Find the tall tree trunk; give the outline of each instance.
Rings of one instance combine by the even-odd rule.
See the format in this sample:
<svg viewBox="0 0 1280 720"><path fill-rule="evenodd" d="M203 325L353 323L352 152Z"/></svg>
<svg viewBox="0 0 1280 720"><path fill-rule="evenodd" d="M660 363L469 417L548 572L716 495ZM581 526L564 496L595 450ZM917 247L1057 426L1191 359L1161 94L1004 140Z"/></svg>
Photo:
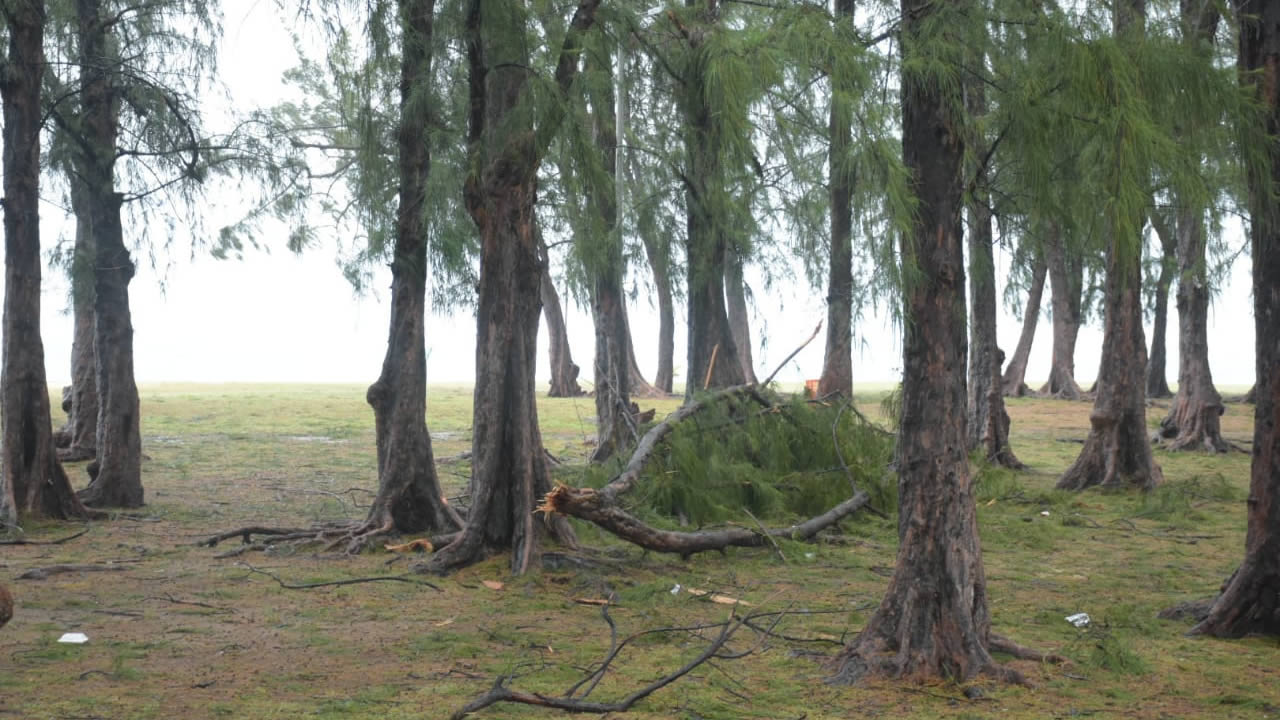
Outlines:
<svg viewBox="0 0 1280 720"><path fill-rule="evenodd" d="M716 0L685 0L688 7L700 7L697 20L703 27L687 34L685 51L690 57L679 97L684 122L686 163L686 248L688 356L685 401L701 390L727 387L744 383L745 379L737 345L734 339L725 302L724 268L729 259L727 229L722 207L728 202L722 146L723 131L715 108L710 105L706 73L706 33L720 20Z"/></svg>
<svg viewBox="0 0 1280 720"><path fill-rule="evenodd" d="M829 204L830 241L826 336L824 361L817 391L819 397L837 394L852 399L852 305L853 285L852 262L852 191L856 180L849 155L852 142L850 98L847 79L833 74L829 124L830 146L828 162L829 172ZM855 0L836 0L835 23L853 23Z"/></svg>
<svg viewBox="0 0 1280 720"><path fill-rule="evenodd" d="M1010 420L1004 405L1001 370L1005 354L997 347L997 304L993 244L992 216L988 203L988 170L983 166L974 169L974 190L967 206L971 227L969 251L971 310L968 380L968 448L971 452L981 446L988 462L1010 468L1022 468L1022 464L1013 453L1009 444ZM980 118L988 112L982 81L969 82L965 90L967 109L972 118ZM974 156L981 158L989 154L985 138L978 137ZM981 54L975 59L980 67L985 64Z"/></svg>
<svg viewBox="0 0 1280 720"><path fill-rule="evenodd" d="M1160 267L1155 290L1155 305L1151 346L1146 372L1146 395L1150 398L1168 398L1173 394L1167 383L1166 340L1169 292L1172 280L1171 268L1177 264L1176 251L1177 242L1164 224L1156 219L1157 212L1152 212L1152 224L1157 227L1156 233L1161 245L1162 254Z"/></svg>
<svg viewBox="0 0 1280 720"><path fill-rule="evenodd" d="M577 382L580 369L572 360L566 325L559 297L550 274L545 245L541 240L539 231L539 244L544 255L540 289L540 298L542 305L542 316L545 320L548 332L549 360L551 377L548 395L552 397L579 397L583 392Z"/></svg>
<svg viewBox="0 0 1280 720"><path fill-rule="evenodd" d="M652 273L659 313L658 362L653 386L663 393L669 394L673 393L674 349L674 334L675 330L673 293L671 283L670 249L667 241L644 234L642 238L646 253L646 257Z"/></svg>
<svg viewBox="0 0 1280 720"><path fill-rule="evenodd" d="M1280 205L1273 190L1280 181L1280 153L1273 142L1267 142L1266 161L1249 169L1250 238L1253 263L1253 290L1256 339L1257 404L1255 415L1247 532L1243 562L1225 584L1208 615L1192 632L1224 637L1239 637L1254 633L1280 636ZM1268 141L1280 133L1280 101L1277 96L1277 58L1280 54L1280 3L1257 0L1241 0L1236 6L1240 25L1239 56L1240 80L1265 108L1265 131Z"/></svg>
<svg viewBox="0 0 1280 720"><path fill-rule="evenodd" d="M94 288L96 374L99 408L95 461L89 467L91 483L79 493L86 506L140 507L144 500L141 472L140 408L133 363L133 331L127 289L136 269L124 242L121 221L122 195L114 189L114 168L118 136L119 102L115 79L118 65L108 36L113 26L104 16L101 0L76 0L81 59L81 115L78 128L82 131L80 166L88 200L95 249Z"/></svg>
<svg viewBox="0 0 1280 720"><path fill-rule="evenodd" d="M62 519L84 517L88 512L78 500L55 453L43 344L40 331L40 290L42 271L39 224L40 137L42 116L41 81L45 67L43 49L44 5L37 0L3 0L8 47L5 71L0 79L0 97L3 107L3 220L5 240L5 276L2 345L0 363L0 526L14 527L26 516Z"/></svg>
<svg viewBox="0 0 1280 720"><path fill-rule="evenodd" d="M868 675L935 677L964 682L983 672L998 672L989 651L990 619L966 445L966 321L962 230L963 190L960 180L964 152L963 131L956 110L961 104L960 90L904 71L902 81L904 163L913 176L918 204L913 228L903 236L902 261L916 270L904 296L903 392L899 439L899 546L894 573L878 609L860 633L836 656L836 681L855 682ZM918 35L934 14L954 3L922 3L902 1L904 54L936 46Z"/></svg>
<svg viewBox="0 0 1280 720"><path fill-rule="evenodd" d="M626 310L625 300L622 304L623 317L626 322L628 360L628 370L630 378L631 397L659 397L667 395L669 391L664 391L654 385L650 384L641 371L635 354L634 338L629 325L629 317Z"/></svg>
<svg viewBox="0 0 1280 720"><path fill-rule="evenodd" d="M366 397L375 417L379 488L366 520L366 529L372 533L391 532L410 533L425 532L440 533L460 529L445 506L433 456L432 443L426 423L426 376L425 323L427 248L423 207L430 164L427 136L428 101L431 76L434 0L400 0L399 9L404 36L401 62L399 127L397 131L399 192L392 270L391 312L388 345L379 379L368 388Z"/></svg>
<svg viewBox="0 0 1280 720"><path fill-rule="evenodd" d="M1022 329L1012 358L1006 368L1002 378L1002 388L1004 396L1019 397L1029 394L1029 389L1025 383L1025 373L1038 322L1042 297L1047 271L1047 263L1044 253L1038 253L1032 268L1032 281L1026 302L1023 307Z"/></svg>
<svg viewBox="0 0 1280 720"><path fill-rule="evenodd" d="M441 572L475 562L490 554L510 549L512 573L521 574L532 567L543 528L549 527L561 539L572 542L572 532L564 518L538 519L535 514L543 496L550 490L550 479L538 424L534 375L540 291L545 267L534 210L538 167L563 117L565 98L559 98L535 123L528 69L530 57L523 6L489 0L470 0L466 15L466 46L469 68L470 113L469 148L471 169L464 186L464 198L480 238L480 277L477 309L476 378L474 397L471 504L465 527L455 541L437 552L424 569ZM558 89L566 94L576 76L581 36L592 26L599 0L581 0L569 25L555 73Z"/></svg>
<svg viewBox="0 0 1280 720"><path fill-rule="evenodd" d="M1068 258L1060 228L1055 224L1050 227L1045 250L1051 284L1051 301L1053 325L1053 336L1050 377L1046 385L1041 388L1041 393L1072 400L1080 399L1082 391L1074 378L1074 352L1080 324L1083 263L1077 258Z"/></svg>
<svg viewBox="0 0 1280 720"><path fill-rule="evenodd" d="M725 288L727 312L730 327L738 353L741 369L746 382L756 383L757 379L754 370L749 314L743 270L743 259L736 251L730 250L725 265Z"/></svg>
<svg viewBox="0 0 1280 720"><path fill-rule="evenodd" d="M1214 385L1208 359L1208 337L1207 326L1210 295L1205 264L1207 240L1203 210L1179 201L1175 250L1178 273L1177 304L1179 319L1179 388L1168 415L1161 423L1160 434L1170 440L1166 447L1172 450L1201 449L1211 452L1227 452L1231 447L1222 436L1219 419L1225 410L1221 397ZM1202 53L1206 66L1212 63L1213 42L1220 19L1217 4L1182 0L1183 42L1193 45Z"/></svg>
<svg viewBox="0 0 1280 720"><path fill-rule="evenodd" d="M96 441L98 414L98 400L96 378L96 353L94 347L94 332L95 322L94 263L95 253L87 198L83 184L77 177L70 177L72 207L76 218L76 236L71 271L72 300L74 329L71 362L71 391L66 430L67 445L59 450L60 458L66 461L88 460L96 457Z"/></svg>

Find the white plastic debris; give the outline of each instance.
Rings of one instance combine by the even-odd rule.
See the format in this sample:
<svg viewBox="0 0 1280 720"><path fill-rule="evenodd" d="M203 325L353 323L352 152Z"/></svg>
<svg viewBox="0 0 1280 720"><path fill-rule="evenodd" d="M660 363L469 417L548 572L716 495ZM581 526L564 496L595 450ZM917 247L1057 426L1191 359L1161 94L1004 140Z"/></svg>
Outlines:
<svg viewBox="0 0 1280 720"><path fill-rule="evenodd" d="M89 640L86 634L76 632L78 633L65 633L56 641L60 643L77 644L84 644Z"/></svg>
<svg viewBox="0 0 1280 720"><path fill-rule="evenodd" d="M816 554L812 552L806 552L804 555L805 558L811 560L815 558Z"/></svg>
<svg viewBox="0 0 1280 720"><path fill-rule="evenodd" d="M681 591L682 587L678 582L670 591L671 594L676 595Z"/></svg>
<svg viewBox="0 0 1280 720"><path fill-rule="evenodd" d="M1082 628L1088 626L1092 620L1087 613L1077 613L1065 617L1066 622L1067 621L1077 628Z"/></svg>
<svg viewBox="0 0 1280 720"><path fill-rule="evenodd" d="M1050 516L1050 512L1046 510L1047 511L1041 511L1040 515L1046 517Z"/></svg>

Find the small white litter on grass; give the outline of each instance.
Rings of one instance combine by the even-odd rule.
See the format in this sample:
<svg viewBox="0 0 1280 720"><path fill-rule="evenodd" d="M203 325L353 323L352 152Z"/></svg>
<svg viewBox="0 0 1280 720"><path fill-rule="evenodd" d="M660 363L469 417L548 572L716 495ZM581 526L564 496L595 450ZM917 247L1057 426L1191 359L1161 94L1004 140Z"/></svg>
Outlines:
<svg viewBox="0 0 1280 720"><path fill-rule="evenodd" d="M59 643L78 644L83 644L88 642L88 636L82 633L64 633L58 640Z"/></svg>
<svg viewBox="0 0 1280 720"><path fill-rule="evenodd" d="M1077 613L1065 617L1066 622L1067 621L1077 628L1082 628L1088 626L1092 620L1087 613Z"/></svg>

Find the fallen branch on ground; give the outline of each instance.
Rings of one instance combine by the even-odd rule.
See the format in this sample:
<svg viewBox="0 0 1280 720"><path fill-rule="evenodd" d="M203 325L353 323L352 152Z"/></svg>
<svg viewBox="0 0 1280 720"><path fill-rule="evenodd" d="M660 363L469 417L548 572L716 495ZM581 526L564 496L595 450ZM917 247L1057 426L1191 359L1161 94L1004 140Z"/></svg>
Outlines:
<svg viewBox="0 0 1280 720"><path fill-rule="evenodd" d="M58 545L80 537L88 533L91 528L87 527L78 532L65 537L53 540L43 541L29 540L25 538L17 538L0 540L0 546L35 545Z"/></svg>
<svg viewBox="0 0 1280 720"><path fill-rule="evenodd" d="M215 556L219 559L237 557L247 552L264 550L273 545L288 543L303 545L324 544L324 550L331 550L341 545L346 545L346 553L357 554L377 540L393 533L393 528L388 525L374 525L367 522L322 524L309 528L276 528L260 526L248 526L214 535L196 542L197 546L213 547L225 540L241 537L242 546ZM436 547L444 547L458 535L454 532L429 537L429 542ZM454 508L446 503L446 507L456 520L462 520ZM253 541L253 535L265 536L263 540Z"/></svg>
<svg viewBox="0 0 1280 720"><path fill-rule="evenodd" d="M693 554L710 550L723 550L728 547L759 547L773 542L773 537L808 541L819 532L866 505L870 497L862 491L824 513L803 523L786 528L769 529L763 532L739 527L691 532L670 531L652 527L622 509L604 492L586 488L575 488L559 485L546 495L538 511L558 513L589 521L621 538L648 550L678 554L686 558Z"/></svg>
<svg viewBox="0 0 1280 720"><path fill-rule="evenodd" d="M126 570L124 566L116 564L108 565L64 564L52 565L52 566L32 568L21 574L16 579L21 580L26 579L43 580L53 575L77 572L118 571Z"/></svg>
<svg viewBox="0 0 1280 720"><path fill-rule="evenodd" d="M409 584L426 586L442 593L441 588L416 576L385 576L365 577L333 581L297 584L287 583L277 575L255 567L247 563L236 563L253 573L265 575L276 581L284 589L310 589L376 582L400 582Z"/></svg>

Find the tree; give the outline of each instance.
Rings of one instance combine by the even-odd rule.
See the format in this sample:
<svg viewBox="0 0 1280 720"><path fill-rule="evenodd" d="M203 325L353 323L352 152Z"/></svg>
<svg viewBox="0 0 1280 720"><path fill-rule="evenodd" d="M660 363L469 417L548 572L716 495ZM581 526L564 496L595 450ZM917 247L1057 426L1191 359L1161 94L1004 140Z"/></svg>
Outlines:
<svg viewBox="0 0 1280 720"><path fill-rule="evenodd" d="M904 0L902 6L902 143L904 160L913 177L918 204L911 228L901 238L903 263L909 266L903 298L903 393L898 445L899 547L894 572L881 604L861 632L836 656L836 681L855 682L867 675L948 677L964 682L983 672L1006 676L990 657L990 617L966 447L965 312L962 224L964 189L961 184L965 133L960 84L955 77L935 77L941 54L964 40L944 36L946 27L954 28L967 5L961 2L921 3Z"/></svg>
<svg viewBox="0 0 1280 720"><path fill-rule="evenodd" d="M539 246L534 209L538 186L538 169L565 115L565 98L576 76L582 37L593 25L600 0L580 0L569 23L555 68L553 100L534 103L526 13L522 6L495 0L471 0L467 8L466 51L470 75L469 153L468 174L464 188L465 203L480 235L480 274L477 311L476 382L474 397L471 504L464 528L455 541L436 552L424 569L441 572L472 563L496 551L512 550L512 571L520 575L532 566L543 522L535 517L536 506L551 486L538 424L534 375L540 287L546 259ZM571 531L563 518L547 523L564 540L572 539Z"/></svg>
<svg viewBox="0 0 1280 720"><path fill-rule="evenodd" d="M1257 395L1245 555L1240 566L1226 583L1207 616L1191 632L1222 637L1238 637L1253 633L1280 635L1280 428L1275 415L1280 406L1280 205L1273 189L1280 183L1280 155L1275 140L1280 131L1280 103L1274 90L1274 62L1280 47L1280 4L1263 0L1243 0L1234 5L1240 25L1238 65L1240 83L1261 109L1256 120L1246 121L1242 134L1244 152L1259 154L1247 161L1255 323L1257 335Z"/></svg>
<svg viewBox="0 0 1280 720"><path fill-rule="evenodd" d="M651 270L659 312L658 361L653 386L663 393L669 394L673 393L674 362L674 302L672 286L672 274L669 239L656 237L654 233L644 232L642 238L647 262Z"/></svg>
<svg viewBox="0 0 1280 720"><path fill-rule="evenodd" d="M0 7L8 35L7 55L0 70L0 97L3 103L3 201L5 248L5 289L3 319L3 340L0 376L0 524L14 528L25 515L63 519L86 517L87 511L75 495L54 450L43 344L40 332L40 293L42 260L40 250L39 189L42 116L41 80L45 71L44 49L45 7L39 0L6 0Z"/></svg>
<svg viewBox="0 0 1280 720"><path fill-rule="evenodd" d="M853 222L852 199L855 176L848 157L852 137L847 78L833 77L828 131L829 135L829 210L830 244L827 292L826 342L823 367L817 391L820 398L836 393L852 398L852 346L853 264L852 245ZM853 23L855 0L836 0L834 23Z"/></svg>
<svg viewBox="0 0 1280 720"><path fill-rule="evenodd" d="M74 330L71 357L71 393L69 398L64 398L64 410L67 414L67 425L55 435L59 441L59 456L64 461L88 460L96 457L98 398L96 376L96 353L94 347L94 259L95 255L88 201L83 184L75 174L73 168L68 168L67 172L73 213L76 219L75 239L69 269Z"/></svg>
<svg viewBox="0 0 1280 720"><path fill-rule="evenodd" d="M1056 484L1059 489L1079 490L1096 485L1113 486L1131 485L1148 491L1163 481L1162 470L1154 461L1146 430L1145 393L1146 346L1142 323L1140 238L1146 215L1132 203L1121 199L1111 205L1105 219L1108 235L1104 305L1104 339L1094 407L1090 417L1091 429L1080 454ZM1150 109L1141 93L1128 90L1122 83L1132 83L1128 88L1143 88L1140 78L1145 70L1131 60L1145 37L1145 0L1129 0L1113 7L1116 54L1106 60L1114 70L1109 90L1119 137L1128 139L1141 134ZM1140 148L1122 147L1110 160L1112 164L1105 181L1112 197L1128 199L1141 192L1143 204L1148 196L1144 190L1153 160Z"/></svg>
<svg viewBox="0 0 1280 720"><path fill-rule="evenodd" d="M557 292L550 272L549 253L544 242L539 237L539 244L544 258L540 289L540 300L542 308L542 318L546 321L549 345L549 360L551 377L548 395L552 397L574 397L584 394L576 380L581 369L573 361L569 344L567 328L559 296Z"/></svg>
<svg viewBox="0 0 1280 720"><path fill-rule="evenodd" d="M1045 243L1045 250L1051 286L1051 301L1053 328L1050 378L1040 392L1057 397L1075 400L1080 399L1083 392L1074 379L1074 352L1080 326L1082 322L1084 263L1078 253L1069 252L1059 223L1050 223Z"/></svg>
<svg viewBox="0 0 1280 720"><path fill-rule="evenodd" d="M1156 261L1159 267L1153 289L1154 299L1153 329L1146 373L1146 395L1150 398L1165 398L1174 395L1167 384L1166 369L1166 340L1169 294L1172 277L1171 266L1176 264L1176 241L1171 230L1158 211L1153 211L1149 218L1162 252Z"/></svg>
<svg viewBox="0 0 1280 720"><path fill-rule="evenodd" d="M1005 369L1001 382L1004 395L1010 397L1020 397L1028 394L1029 390L1025 383L1025 374L1038 322L1042 297L1047 271L1047 265L1043 253L1037 252L1032 266L1030 283L1027 293L1027 298L1022 308L1022 327L1017 345L1013 355Z"/></svg>
<svg viewBox="0 0 1280 720"><path fill-rule="evenodd" d="M747 305L746 286L743 273L745 261L741 252L732 248L727 254L724 270L724 282L727 316L745 382L755 384L757 380L754 368L748 304Z"/></svg>

